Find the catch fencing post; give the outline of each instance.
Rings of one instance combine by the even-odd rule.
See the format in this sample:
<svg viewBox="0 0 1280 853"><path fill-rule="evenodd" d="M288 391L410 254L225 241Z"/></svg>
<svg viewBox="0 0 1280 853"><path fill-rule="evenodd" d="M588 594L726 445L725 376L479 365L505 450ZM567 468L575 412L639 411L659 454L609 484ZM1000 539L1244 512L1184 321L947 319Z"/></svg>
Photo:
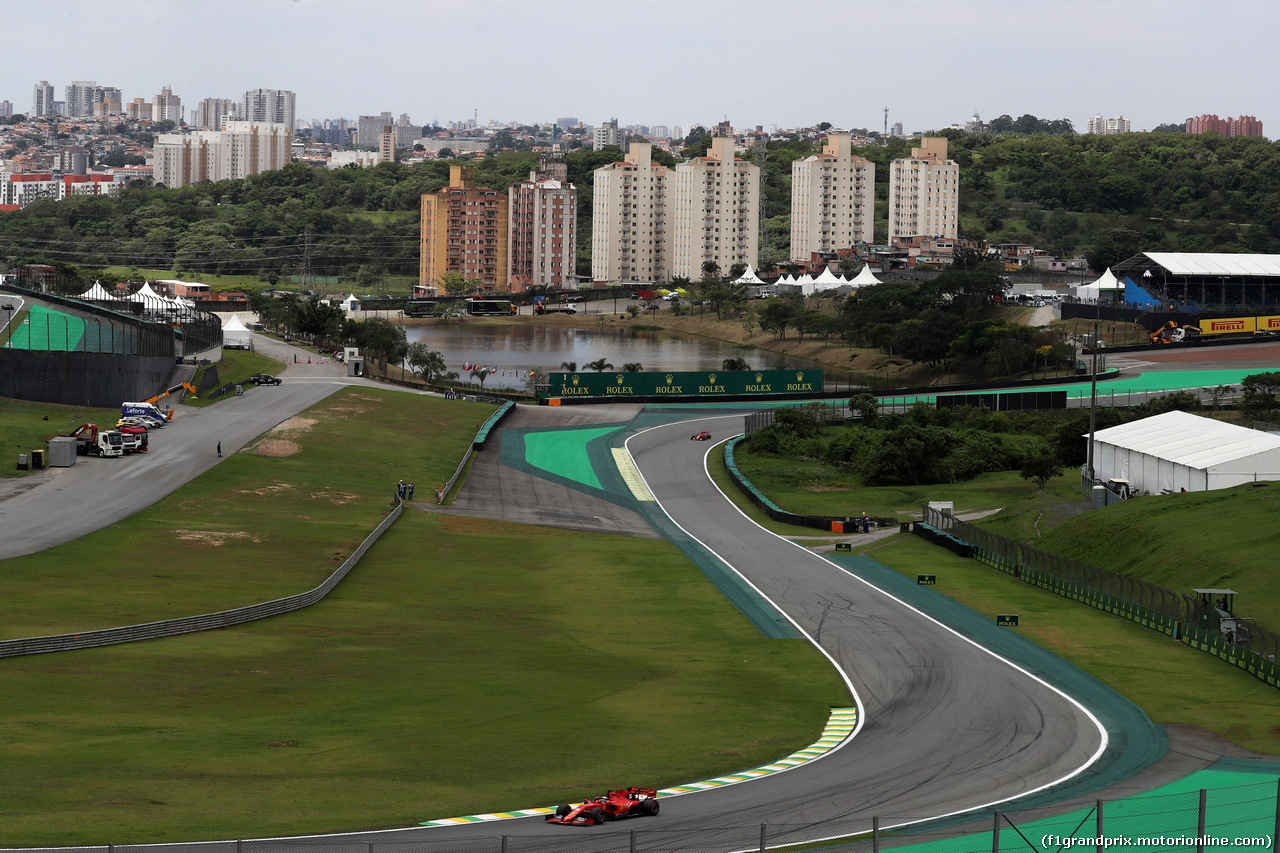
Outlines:
<svg viewBox="0 0 1280 853"><path fill-rule="evenodd" d="M1096 830L1095 834L1097 841L1095 849L1097 853L1103 853L1104 848L1102 838L1103 840L1104 829L1103 800L1100 799L1096 801Z"/></svg>
<svg viewBox="0 0 1280 853"><path fill-rule="evenodd" d="M1272 835L1274 845L1274 838L1280 837L1280 778L1277 781L1277 791L1275 817L1275 827L1273 837Z"/></svg>
<svg viewBox="0 0 1280 853"><path fill-rule="evenodd" d="M992 853L999 853L1000 819L1002 814L998 811L994 811L993 816L992 849Z"/></svg>
<svg viewBox="0 0 1280 853"><path fill-rule="evenodd" d="M766 835L767 825L763 823L760 826L760 834L759 849L760 853L765 853L767 849L766 844Z"/></svg>
<svg viewBox="0 0 1280 853"><path fill-rule="evenodd" d="M242 849L242 840L238 839L236 841L236 853L241 853Z"/></svg>
<svg viewBox="0 0 1280 853"><path fill-rule="evenodd" d="M879 820L878 816L873 816L872 821L872 849L873 853L879 853Z"/></svg>
<svg viewBox="0 0 1280 853"><path fill-rule="evenodd" d="M500 849L501 853L507 853L508 849L508 836L502 835L500 838Z"/></svg>
<svg viewBox="0 0 1280 853"><path fill-rule="evenodd" d="M1202 788L1199 792L1199 805L1196 853L1204 853L1204 838L1206 826L1207 808L1207 789Z"/></svg>
<svg viewBox="0 0 1280 853"><path fill-rule="evenodd" d="M637 837L636 830L632 829L630 832L629 845L630 853L636 853L637 849Z"/></svg>

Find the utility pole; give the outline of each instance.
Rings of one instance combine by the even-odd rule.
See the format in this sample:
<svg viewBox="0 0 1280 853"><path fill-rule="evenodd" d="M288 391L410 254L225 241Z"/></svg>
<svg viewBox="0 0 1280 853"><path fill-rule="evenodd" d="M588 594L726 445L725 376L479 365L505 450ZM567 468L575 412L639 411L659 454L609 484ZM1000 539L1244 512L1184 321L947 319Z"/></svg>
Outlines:
<svg viewBox="0 0 1280 853"><path fill-rule="evenodd" d="M312 252L311 239L312 235L310 225L305 229L304 236L303 258L301 266L300 275L304 290L308 288L312 274L311 265Z"/></svg>
<svg viewBox="0 0 1280 853"><path fill-rule="evenodd" d="M889 134L889 124L888 119L889 109L886 105L883 109L884 119L884 126L883 135L886 139Z"/></svg>

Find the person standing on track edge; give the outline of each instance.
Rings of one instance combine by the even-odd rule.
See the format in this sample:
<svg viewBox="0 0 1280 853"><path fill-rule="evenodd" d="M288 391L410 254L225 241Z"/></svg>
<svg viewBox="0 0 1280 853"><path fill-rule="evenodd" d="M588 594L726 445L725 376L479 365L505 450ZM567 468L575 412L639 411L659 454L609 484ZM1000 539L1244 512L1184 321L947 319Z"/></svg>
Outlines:
<svg viewBox="0 0 1280 853"><path fill-rule="evenodd" d="M222 457L221 442L220 444L220 440L217 444L217 457L220 458Z"/></svg>

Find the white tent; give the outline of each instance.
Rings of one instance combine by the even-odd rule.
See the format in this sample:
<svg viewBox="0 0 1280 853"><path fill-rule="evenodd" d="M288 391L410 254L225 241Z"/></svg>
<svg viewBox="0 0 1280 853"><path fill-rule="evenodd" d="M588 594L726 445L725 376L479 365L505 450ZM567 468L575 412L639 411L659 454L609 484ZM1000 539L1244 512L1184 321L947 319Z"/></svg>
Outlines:
<svg viewBox="0 0 1280 853"><path fill-rule="evenodd" d="M95 280L94 284L90 289L79 296L80 299L98 301L103 301L116 298L111 294L102 286L100 282Z"/></svg>
<svg viewBox="0 0 1280 853"><path fill-rule="evenodd" d="M1164 492L1197 491L1226 488L1249 482L1280 479L1280 436L1225 423L1178 410L1095 432L1094 467L1097 480L1127 480L1131 491L1155 494Z"/></svg>
<svg viewBox="0 0 1280 853"><path fill-rule="evenodd" d="M250 349L251 332L234 313L222 328L223 340L223 347Z"/></svg>
<svg viewBox="0 0 1280 853"><path fill-rule="evenodd" d="M360 309L360 300L352 294L341 300L339 304L342 310L349 313Z"/></svg>
<svg viewBox="0 0 1280 853"><path fill-rule="evenodd" d="M139 302L143 304L145 311L155 313L167 313L171 306L169 301L152 290L147 282L142 287L127 298L129 302Z"/></svg>
<svg viewBox="0 0 1280 853"><path fill-rule="evenodd" d="M795 283L795 280L792 279L789 274L784 273L775 283L775 285L790 285Z"/></svg>
<svg viewBox="0 0 1280 853"><path fill-rule="evenodd" d="M864 286L883 283L870 271L869 265L865 265L860 272L851 282L854 288L858 288Z"/></svg>
<svg viewBox="0 0 1280 853"><path fill-rule="evenodd" d="M1100 299L1104 292L1113 298L1113 292L1124 289L1124 284L1115 277L1111 270L1107 268L1104 274L1095 281L1087 285L1080 285L1075 287L1074 294L1078 299Z"/></svg>
<svg viewBox="0 0 1280 853"><path fill-rule="evenodd" d="M747 268L741 276L735 279L733 283L738 284L760 285L766 283L758 277L752 266L748 264Z"/></svg>
<svg viewBox="0 0 1280 853"><path fill-rule="evenodd" d="M833 289L849 283L843 277L832 272L829 267L825 267L820 276L814 280L814 290L826 290Z"/></svg>
<svg viewBox="0 0 1280 853"><path fill-rule="evenodd" d="M814 289L814 280L810 274L806 273L794 281L793 283L801 287L801 293L805 296L813 295Z"/></svg>

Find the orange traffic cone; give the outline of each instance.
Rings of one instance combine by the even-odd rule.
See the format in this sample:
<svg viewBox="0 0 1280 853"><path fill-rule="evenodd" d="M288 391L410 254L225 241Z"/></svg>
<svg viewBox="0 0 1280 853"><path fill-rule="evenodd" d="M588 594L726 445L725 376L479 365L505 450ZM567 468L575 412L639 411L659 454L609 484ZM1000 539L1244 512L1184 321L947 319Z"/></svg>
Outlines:
<svg viewBox="0 0 1280 853"><path fill-rule="evenodd" d="M309 356L306 363L311 364L311 359Z"/></svg>

